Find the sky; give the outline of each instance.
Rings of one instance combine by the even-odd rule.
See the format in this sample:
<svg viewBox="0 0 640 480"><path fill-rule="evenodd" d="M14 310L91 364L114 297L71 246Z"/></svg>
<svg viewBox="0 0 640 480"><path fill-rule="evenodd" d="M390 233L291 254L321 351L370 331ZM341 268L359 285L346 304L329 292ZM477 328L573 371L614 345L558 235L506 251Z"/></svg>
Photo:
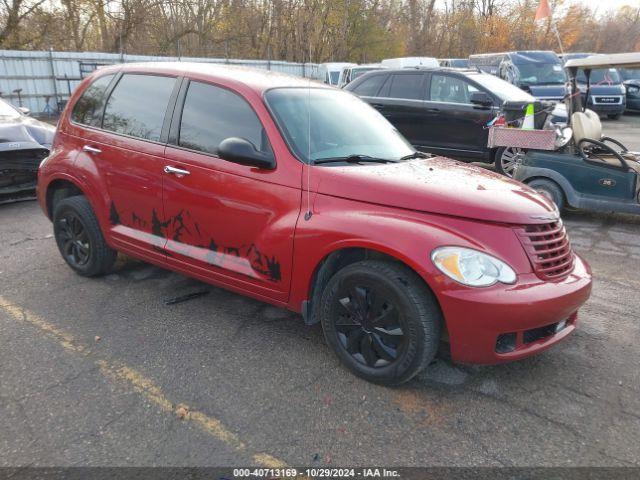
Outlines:
<svg viewBox="0 0 640 480"><path fill-rule="evenodd" d="M636 7L640 7L640 0L604 0L606 1L598 0L571 0L567 3L571 3L587 5L593 8L597 8L598 11L614 10L625 5L628 5Z"/></svg>

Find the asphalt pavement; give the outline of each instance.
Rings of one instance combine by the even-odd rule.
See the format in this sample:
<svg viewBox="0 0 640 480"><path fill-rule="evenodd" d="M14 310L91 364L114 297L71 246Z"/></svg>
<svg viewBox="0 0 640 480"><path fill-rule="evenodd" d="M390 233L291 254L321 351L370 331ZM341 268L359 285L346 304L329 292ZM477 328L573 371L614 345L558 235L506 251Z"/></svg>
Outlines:
<svg viewBox="0 0 640 480"><path fill-rule="evenodd" d="M637 305L640 286L640 217L575 213L564 216L575 249L591 263L595 279L592 297L582 310L577 333L544 354L520 362L492 367L465 367L440 358L410 384L394 389L368 384L343 369L325 343L319 326L305 327L300 316L134 260L121 258L115 272L97 280L79 277L65 265L56 248L50 224L33 201L0 205L0 466L126 465L130 466L311 465L315 466L374 465L399 466L640 466L640 316ZM640 149L640 116L605 122L605 131ZM208 293L180 304L166 305L167 300L199 291Z"/></svg>

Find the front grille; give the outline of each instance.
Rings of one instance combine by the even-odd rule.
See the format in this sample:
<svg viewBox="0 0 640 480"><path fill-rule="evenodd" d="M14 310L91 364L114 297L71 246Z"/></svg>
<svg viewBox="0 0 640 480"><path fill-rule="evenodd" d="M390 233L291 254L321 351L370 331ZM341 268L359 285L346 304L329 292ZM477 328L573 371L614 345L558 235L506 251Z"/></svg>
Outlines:
<svg viewBox="0 0 640 480"><path fill-rule="evenodd" d="M517 234L533 266L534 271L539 278L546 280L561 280L567 277L574 268L574 257L568 236L562 222L559 220L551 223L536 225L528 225L516 229Z"/></svg>
<svg viewBox="0 0 640 480"><path fill-rule="evenodd" d="M25 170L36 171L42 161L50 152L46 149L40 149L11 150L0 152L0 170Z"/></svg>

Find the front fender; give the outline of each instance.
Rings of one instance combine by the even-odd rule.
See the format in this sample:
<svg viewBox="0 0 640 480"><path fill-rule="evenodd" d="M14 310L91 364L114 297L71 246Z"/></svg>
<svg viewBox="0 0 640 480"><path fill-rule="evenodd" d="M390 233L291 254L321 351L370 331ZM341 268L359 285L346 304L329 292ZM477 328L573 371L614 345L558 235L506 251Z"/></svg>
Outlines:
<svg viewBox="0 0 640 480"><path fill-rule="evenodd" d="M531 265L513 229L507 225L487 223L452 217L398 209L327 196L318 195L314 203L314 213L308 221L300 220L296 229L294 246L293 277L289 308L299 311L302 302L309 299L315 272L324 259L332 253L347 248L361 248L373 250L390 256L405 264L421 276L437 297L445 289L452 287L457 289L461 287L441 273L432 263L430 257L432 250L439 246L454 245L477 249L502 259L511 265L517 273L531 273Z"/></svg>

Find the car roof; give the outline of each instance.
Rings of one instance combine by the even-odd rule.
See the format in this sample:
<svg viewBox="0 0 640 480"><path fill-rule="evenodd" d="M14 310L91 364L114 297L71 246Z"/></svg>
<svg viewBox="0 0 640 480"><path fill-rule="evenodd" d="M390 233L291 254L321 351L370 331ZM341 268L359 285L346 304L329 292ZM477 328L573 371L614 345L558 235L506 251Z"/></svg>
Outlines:
<svg viewBox="0 0 640 480"><path fill-rule="evenodd" d="M474 59L489 58L508 55L514 64L528 63L532 62L537 63L553 61L552 62L558 61L559 58L555 52L547 50L534 50L528 51L522 50L520 51L514 51L490 53L478 54L470 55L469 59Z"/></svg>
<svg viewBox="0 0 640 480"><path fill-rule="evenodd" d="M220 64L189 62L146 62L142 63L128 63L99 68L98 72L121 72L153 73L173 75L196 75L243 85L261 94L268 89L282 87L293 87L334 88L314 80L274 71L256 69L225 64Z"/></svg>
<svg viewBox="0 0 640 480"><path fill-rule="evenodd" d="M463 74L484 74L484 72L480 71L474 67L472 68L439 67L415 66L416 67L385 69L383 69L379 72L372 72L366 75L372 75L378 73L409 73L418 71L419 72L446 72Z"/></svg>

